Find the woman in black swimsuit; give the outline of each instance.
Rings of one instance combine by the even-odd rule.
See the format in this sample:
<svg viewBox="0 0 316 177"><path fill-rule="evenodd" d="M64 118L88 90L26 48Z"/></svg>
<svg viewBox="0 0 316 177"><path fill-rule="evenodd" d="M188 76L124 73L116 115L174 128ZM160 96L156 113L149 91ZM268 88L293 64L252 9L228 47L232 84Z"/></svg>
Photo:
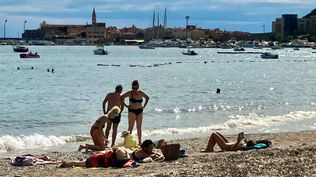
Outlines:
<svg viewBox="0 0 316 177"><path fill-rule="evenodd" d="M128 109L128 119L129 117L128 124L128 130L131 134L135 123L136 122L137 133L138 137L139 144L141 144L142 130L142 128L143 110L146 106L149 100L149 97L143 92L139 90L139 84L137 80L134 80L132 83L132 90L125 93L121 98L122 102ZM124 101L128 96L129 98L129 105L127 105ZM143 104L143 97L145 98L145 102L143 106L142 102Z"/></svg>

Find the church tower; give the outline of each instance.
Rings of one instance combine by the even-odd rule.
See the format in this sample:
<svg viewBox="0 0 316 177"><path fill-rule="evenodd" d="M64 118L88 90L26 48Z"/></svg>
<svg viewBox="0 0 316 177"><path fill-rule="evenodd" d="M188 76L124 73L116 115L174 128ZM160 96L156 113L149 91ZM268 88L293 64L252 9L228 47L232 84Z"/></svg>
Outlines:
<svg viewBox="0 0 316 177"><path fill-rule="evenodd" d="M92 26L96 26L97 22L96 21L96 17L95 8L93 8L92 19Z"/></svg>

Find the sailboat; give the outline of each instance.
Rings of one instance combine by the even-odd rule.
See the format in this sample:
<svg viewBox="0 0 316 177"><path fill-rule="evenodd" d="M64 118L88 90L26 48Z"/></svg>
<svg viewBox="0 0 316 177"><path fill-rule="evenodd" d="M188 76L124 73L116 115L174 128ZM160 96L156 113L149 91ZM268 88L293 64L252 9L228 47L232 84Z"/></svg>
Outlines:
<svg viewBox="0 0 316 177"><path fill-rule="evenodd" d="M140 49L155 49L155 48L154 44L147 42L145 43L144 43L138 46ZM153 36L154 35L155 27L155 10L153 13L153 22L152 31L151 29L148 33L151 34L151 30L152 32ZM147 35L149 36L148 39L149 41L150 39L150 35Z"/></svg>
<svg viewBox="0 0 316 177"><path fill-rule="evenodd" d="M187 47L187 51L183 51L182 54L185 55L189 55L193 56L198 55L198 53L192 50L191 51L191 46L189 46L187 38L187 32L188 22L189 16L187 16L185 17L187 21L185 29L186 31L186 39Z"/></svg>

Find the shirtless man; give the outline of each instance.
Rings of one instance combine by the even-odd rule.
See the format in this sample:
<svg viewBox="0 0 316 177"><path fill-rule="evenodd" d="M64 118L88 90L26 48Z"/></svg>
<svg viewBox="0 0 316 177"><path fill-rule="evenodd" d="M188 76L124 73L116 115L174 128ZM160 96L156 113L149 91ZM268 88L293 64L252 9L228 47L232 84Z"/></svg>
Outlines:
<svg viewBox="0 0 316 177"><path fill-rule="evenodd" d="M110 110L115 106L117 106L121 109L121 113L122 112L124 108L124 104L121 102L120 98L123 88L121 85L117 85L114 92L107 94L103 102L103 106L102 104L104 114ZM110 130L113 123L112 137L112 141L111 148L114 144L115 146L116 135L117 137L117 131L118 125L121 119L121 114L118 115L118 116L112 119L108 119L107 122L107 126L105 132L105 138L108 139ZM107 104L107 110L106 107L106 102Z"/></svg>

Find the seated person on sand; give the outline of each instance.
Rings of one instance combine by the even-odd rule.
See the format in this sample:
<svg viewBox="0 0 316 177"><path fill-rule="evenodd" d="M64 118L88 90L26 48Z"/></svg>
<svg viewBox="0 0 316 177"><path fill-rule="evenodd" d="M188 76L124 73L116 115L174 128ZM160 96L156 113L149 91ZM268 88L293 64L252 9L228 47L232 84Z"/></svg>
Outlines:
<svg viewBox="0 0 316 177"><path fill-rule="evenodd" d="M133 160L137 162L140 162L146 158L151 157L152 160L157 161L162 161L164 160L164 156L163 155L153 151L155 144L150 140L145 140L141 145L141 149L135 151L131 154L130 155Z"/></svg>
<svg viewBox="0 0 316 177"><path fill-rule="evenodd" d="M123 139L125 140L121 143L115 146L116 147L123 147L133 150L140 149L140 148L136 142L135 138L127 131L123 131L121 137L125 138Z"/></svg>
<svg viewBox="0 0 316 177"><path fill-rule="evenodd" d="M263 149L268 147L271 146L272 143L271 142L267 140L263 140L255 141L251 140L247 141L244 137L244 133L242 132L238 134L238 137L236 142L229 142L227 138L223 135L218 132L214 132L216 133L212 133L208 142L208 144L205 150L200 152L214 152L214 146L217 144L223 152L224 151L236 151L240 150L259 149ZM260 145L257 149L255 146L256 144Z"/></svg>
<svg viewBox="0 0 316 177"><path fill-rule="evenodd" d="M133 166L133 162L130 158L129 154L127 152L124 148L111 148L113 149L109 149L102 153L94 153L90 155L90 157L84 160L80 161L75 161L67 162L63 161L60 167L62 168L73 167L85 167L89 168L96 167L110 167L108 166L115 167L124 167Z"/></svg>
<svg viewBox="0 0 316 177"><path fill-rule="evenodd" d="M103 129L105 126L105 124L109 118L113 118L117 116L120 112L120 108L116 106L114 106L108 113L103 115L98 118L92 126L90 130L90 134L92 138L94 145L92 145L86 144L85 146L81 145L79 147L78 151L80 151L84 149L89 150L89 149L92 150L100 151L105 150L107 142L108 142L105 138L104 132Z"/></svg>

